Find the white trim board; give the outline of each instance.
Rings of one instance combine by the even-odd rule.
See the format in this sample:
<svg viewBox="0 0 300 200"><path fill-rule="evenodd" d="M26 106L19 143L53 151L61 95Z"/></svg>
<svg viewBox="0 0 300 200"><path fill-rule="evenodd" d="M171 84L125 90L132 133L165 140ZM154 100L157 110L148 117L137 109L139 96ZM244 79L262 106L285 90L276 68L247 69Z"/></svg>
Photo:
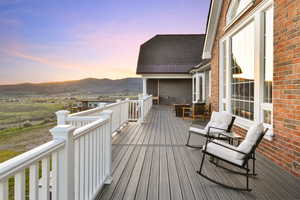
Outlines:
<svg viewBox="0 0 300 200"><path fill-rule="evenodd" d="M219 19L223 2L223 0L212 0L211 8L210 13L209 20L207 28L205 41L203 50L202 57L203 59L207 59L211 58L211 53L215 37L217 28L219 24Z"/></svg>
<svg viewBox="0 0 300 200"><path fill-rule="evenodd" d="M192 79L192 75L190 74L141 74L142 78L151 79Z"/></svg>

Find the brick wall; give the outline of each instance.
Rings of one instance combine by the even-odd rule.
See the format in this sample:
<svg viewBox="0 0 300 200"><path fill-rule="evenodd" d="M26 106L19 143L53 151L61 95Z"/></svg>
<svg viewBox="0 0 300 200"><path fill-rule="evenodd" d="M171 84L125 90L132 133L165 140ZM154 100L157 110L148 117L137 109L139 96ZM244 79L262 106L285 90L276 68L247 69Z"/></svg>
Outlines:
<svg viewBox="0 0 300 200"><path fill-rule="evenodd" d="M259 151L268 158L292 174L300 177L300 0L274 0L274 60L273 105L273 116L274 132L275 136L273 141L264 140L260 146ZM211 99L213 110L219 110L219 39L223 36L225 23L226 15L230 0L224 0L218 28L212 53L212 99ZM234 127L236 132L244 135L246 131L238 127ZM263 0L256 0L253 8L258 4ZM252 8L240 18L246 17Z"/></svg>

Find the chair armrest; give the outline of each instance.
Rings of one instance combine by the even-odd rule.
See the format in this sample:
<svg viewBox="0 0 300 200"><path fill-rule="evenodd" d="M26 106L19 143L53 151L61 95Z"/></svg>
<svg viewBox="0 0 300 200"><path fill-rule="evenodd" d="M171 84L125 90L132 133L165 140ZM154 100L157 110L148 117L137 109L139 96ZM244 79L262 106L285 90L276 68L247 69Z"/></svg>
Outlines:
<svg viewBox="0 0 300 200"><path fill-rule="evenodd" d="M227 131L227 129L224 129L210 126L209 129L212 128L210 129L215 129L220 130Z"/></svg>
<svg viewBox="0 0 300 200"><path fill-rule="evenodd" d="M208 133L207 133L209 138L210 135L210 129L222 130L226 132L227 130L228 129L224 129L210 126L209 128L208 126ZM221 134L223 135L225 134L223 134L221 132L217 134ZM227 135L225 135L225 136L226 136Z"/></svg>
<svg viewBox="0 0 300 200"><path fill-rule="evenodd" d="M239 151L233 148L231 148L222 144L212 141L211 142L213 143L223 147L231 150L245 155L249 155L248 154L241 151Z"/></svg>

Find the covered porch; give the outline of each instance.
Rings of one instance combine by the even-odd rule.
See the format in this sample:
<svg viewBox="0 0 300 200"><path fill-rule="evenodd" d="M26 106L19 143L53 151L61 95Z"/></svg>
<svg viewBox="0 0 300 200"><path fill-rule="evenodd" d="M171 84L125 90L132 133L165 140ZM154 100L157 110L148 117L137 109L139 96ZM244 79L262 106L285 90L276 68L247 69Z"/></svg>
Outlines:
<svg viewBox="0 0 300 200"><path fill-rule="evenodd" d="M258 177L250 179L250 186L253 192L239 192L224 188L207 181L194 172L199 168L202 153L198 150L190 149L185 146L187 131L192 121L184 121L180 118L176 118L171 108L167 106L154 106L143 124L131 123L113 138L112 155L112 174L113 180L111 184L106 186L101 190L96 199L124 199L128 200L132 199L167 200L187 199L185 200L202 199L212 200L217 199L273 199L300 199L300 180L294 177L275 165L270 161L258 154L256 171L257 169ZM206 162L204 166L204 172L213 177L230 184L235 184L239 185L244 183L244 177L237 176L222 169L214 167L211 163ZM195 144L203 143L203 138L195 136L192 140Z"/></svg>

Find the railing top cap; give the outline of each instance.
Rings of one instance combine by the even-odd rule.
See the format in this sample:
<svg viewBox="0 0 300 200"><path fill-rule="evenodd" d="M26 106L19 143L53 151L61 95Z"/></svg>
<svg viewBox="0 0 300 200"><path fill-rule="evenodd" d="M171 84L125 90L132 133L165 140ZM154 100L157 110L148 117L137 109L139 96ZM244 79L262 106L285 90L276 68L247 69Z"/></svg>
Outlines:
<svg viewBox="0 0 300 200"><path fill-rule="evenodd" d="M67 110L60 110L55 113L59 115L62 114L69 114L71 112Z"/></svg>

